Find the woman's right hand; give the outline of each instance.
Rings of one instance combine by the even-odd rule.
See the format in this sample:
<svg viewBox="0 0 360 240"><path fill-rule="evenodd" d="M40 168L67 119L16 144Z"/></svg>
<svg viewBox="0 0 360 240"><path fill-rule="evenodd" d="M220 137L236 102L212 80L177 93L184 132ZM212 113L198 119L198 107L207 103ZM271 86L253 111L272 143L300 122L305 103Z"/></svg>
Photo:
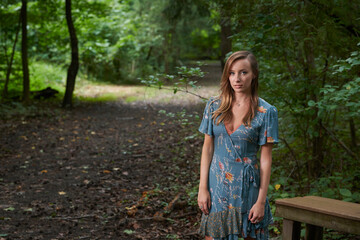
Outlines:
<svg viewBox="0 0 360 240"><path fill-rule="evenodd" d="M211 207L211 200L209 191L206 189L199 189L198 196L198 205L202 212L206 215L208 215Z"/></svg>

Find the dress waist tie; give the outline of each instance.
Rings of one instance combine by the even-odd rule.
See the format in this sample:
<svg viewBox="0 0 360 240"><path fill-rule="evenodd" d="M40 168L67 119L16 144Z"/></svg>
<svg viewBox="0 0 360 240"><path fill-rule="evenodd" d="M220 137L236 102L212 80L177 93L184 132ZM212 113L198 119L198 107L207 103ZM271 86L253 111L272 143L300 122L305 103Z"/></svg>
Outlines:
<svg viewBox="0 0 360 240"><path fill-rule="evenodd" d="M253 202L250 202L249 195L250 186L252 185L255 188L259 188L258 183L260 184L260 181L259 176L256 172L253 165L251 164L245 164L243 172L243 177L242 192L241 192L243 201L242 212L247 214L243 214L243 233L245 234L244 238L249 236L254 238L255 236L255 230L261 228L262 226L262 222L257 223L255 224L251 223L249 219L248 218ZM251 199L251 200L256 202L257 199Z"/></svg>

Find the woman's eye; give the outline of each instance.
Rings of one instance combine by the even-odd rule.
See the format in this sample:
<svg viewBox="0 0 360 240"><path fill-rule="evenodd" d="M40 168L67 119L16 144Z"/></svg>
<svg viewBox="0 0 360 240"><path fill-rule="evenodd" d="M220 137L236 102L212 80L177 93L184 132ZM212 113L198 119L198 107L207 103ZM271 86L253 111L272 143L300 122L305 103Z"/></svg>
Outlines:
<svg viewBox="0 0 360 240"><path fill-rule="evenodd" d="M244 75L248 73L246 71L242 71L241 74Z"/></svg>
<svg viewBox="0 0 360 240"><path fill-rule="evenodd" d="M230 72L230 75L234 75L235 73L234 72Z"/></svg>

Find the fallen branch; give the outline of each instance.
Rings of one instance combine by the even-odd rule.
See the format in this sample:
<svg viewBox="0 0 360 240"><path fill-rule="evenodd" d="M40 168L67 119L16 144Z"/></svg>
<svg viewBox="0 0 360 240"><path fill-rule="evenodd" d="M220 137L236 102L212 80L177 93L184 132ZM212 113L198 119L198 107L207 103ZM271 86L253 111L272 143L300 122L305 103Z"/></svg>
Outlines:
<svg viewBox="0 0 360 240"><path fill-rule="evenodd" d="M164 211L160 212L156 212L153 217L155 221L156 220L159 221L163 221L164 219L164 214L167 213L168 213L172 211L174 207L174 204L177 202L181 195L179 192L175 197L164 209Z"/></svg>
<svg viewBox="0 0 360 240"><path fill-rule="evenodd" d="M125 208L127 211L127 215L130 217L134 217L138 209L138 207L144 205L148 200L148 195L153 193L154 191L155 190L152 190L148 191L144 191L141 198L139 200L136 204L131 207L127 207Z"/></svg>
<svg viewBox="0 0 360 240"><path fill-rule="evenodd" d="M42 219L45 219L50 220L48 219L57 220L74 220L86 218L92 217L96 217L96 215L86 215L82 216L68 217L47 217Z"/></svg>
<svg viewBox="0 0 360 240"><path fill-rule="evenodd" d="M167 218L162 216L146 217L142 218L138 218L128 219L130 220L143 221L152 220L161 221L165 221L165 220L173 222L176 221L173 219L177 219L192 215L195 215L199 212L195 211L194 211L187 213L172 217L173 218Z"/></svg>
<svg viewBox="0 0 360 240"><path fill-rule="evenodd" d="M178 219L176 218L181 218L192 215L195 215L199 212L195 211L193 211L188 213L187 213L172 217L173 218Z"/></svg>

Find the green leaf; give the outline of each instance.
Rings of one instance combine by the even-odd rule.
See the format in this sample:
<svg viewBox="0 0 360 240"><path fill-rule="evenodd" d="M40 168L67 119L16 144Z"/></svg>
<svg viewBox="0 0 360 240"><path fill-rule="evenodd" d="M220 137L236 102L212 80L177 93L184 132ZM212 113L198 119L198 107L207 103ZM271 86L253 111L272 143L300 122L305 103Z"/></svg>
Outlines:
<svg viewBox="0 0 360 240"><path fill-rule="evenodd" d="M340 194L345 197L351 197L352 194L350 190L346 189L340 189Z"/></svg>
<svg viewBox="0 0 360 240"><path fill-rule="evenodd" d="M125 233L130 235L136 232L134 231L129 229L125 229L124 232Z"/></svg>
<svg viewBox="0 0 360 240"><path fill-rule="evenodd" d="M3 210L7 211L14 211L16 209L13 207L9 207Z"/></svg>
<svg viewBox="0 0 360 240"><path fill-rule="evenodd" d="M308 103L308 106L312 107L316 105L316 103L312 100L311 99Z"/></svg>

